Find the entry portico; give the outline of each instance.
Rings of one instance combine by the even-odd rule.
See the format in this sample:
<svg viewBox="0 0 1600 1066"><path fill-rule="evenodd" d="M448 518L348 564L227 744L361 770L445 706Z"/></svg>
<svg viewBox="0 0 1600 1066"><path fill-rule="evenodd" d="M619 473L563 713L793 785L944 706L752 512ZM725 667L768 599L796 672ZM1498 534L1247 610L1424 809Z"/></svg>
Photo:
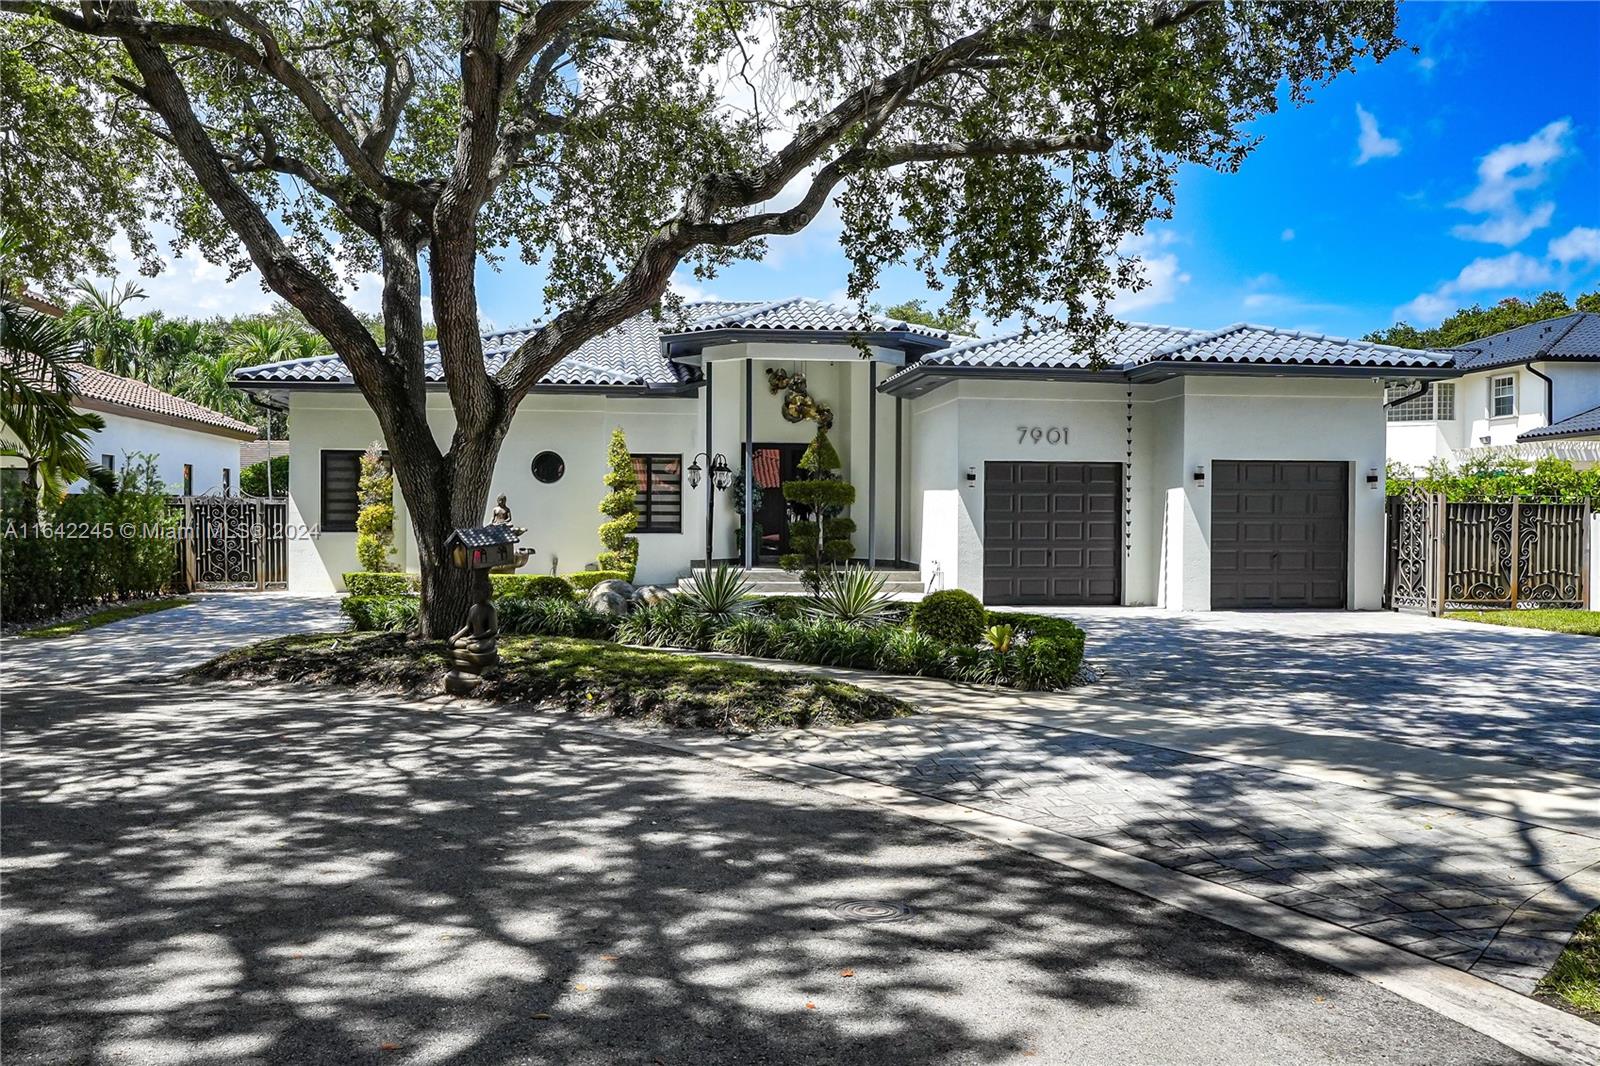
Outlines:
<svg viewBox="0 0 1600 1066"><path fill-rule="evenodd" d="M825 423L858 498L851 510L858 561L877 568L911 567L925 590L960 587L993 603L1158 605L1177 610L1247 607L1377 608L1381 594L1385 387L1452 376L1449 356L1247 325L1213 331L1126 324L1084 351L1064 332L1044 331L974 341L808 299L690 305L676 322L641 316L591 341L551 372L520 406L494 474L491 495L505 494L536 553L529 571L566 573L593 565L606 443L613 428L623 429L640 478L639 581L669 584L708 558L750 567L774 565L788 531L781 485L794 477L797 456ZM378 436L376 422L336 357L251 367L237 375L240 386L289 408L295 459L291 463L291 519L321 531L291 556L291 586L332 589L355 564L351 505L328 487L343 462ZM438 436L447 440L453 419L436 356L430 354L428 408ZM485 338L491 371L526 335L515 332ZM706 470L724 454L733 484L685 476L691 465ZM403 513L397 520L400 566L416 558Z"/></svg>

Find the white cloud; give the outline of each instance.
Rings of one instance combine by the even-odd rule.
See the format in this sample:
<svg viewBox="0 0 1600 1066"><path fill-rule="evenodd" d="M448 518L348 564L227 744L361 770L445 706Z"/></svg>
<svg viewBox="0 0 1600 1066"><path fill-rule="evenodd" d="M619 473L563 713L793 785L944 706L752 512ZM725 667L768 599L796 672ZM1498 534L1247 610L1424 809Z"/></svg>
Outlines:
<svg viewBox="0 0 1600 1066"><path fill-rule="evenodd" d="M1506 247L1514 246L1536 231L1549 225L1556 206L1549 201L1538 205L1530 212L1524 213L1514 204L1476 224L1460 224L1453 227L1451 233L1458 238L1502 245Z"/></svg>
<svg viewBox="0 0 1600 1066"><path fill-rule="evenodd" d="M1550 258L1562 264L1585 262L1600 262L1600 229L1588 227L1575 227L1565 235L1551 240L1548 247L1548 254Z"/></svg>
<svg viewBox="0 0 1600 1066"><path fill-rule="evenodd" d="M670 285L671 290L682 299L690 303L705 301L720 301L722 297L696 283L691 276L686 276L680 272L673 275Z"/></svg>
<svg viewBox="0 0 1600 1066"><path fill-rule="evenodd" d="M1180 288L1191 280L1191 275L1182 270L1176 252L1157 250L1169 247L1176 242L1176 235L1170 231L1161 231L1155 234L1147 234L1124 243L1120 250L1125 254L1139 258L1146 285L1136 291L1122 290L1113 299L1111 305L1114 314L1123 315L1172 302L1177 298Z"/></svg>
<svg viewBox="0 0 1600 1066"><path fill-rule="evenodd" d="M1485 291L1524 288L1550 282L1554 275L1548 263L1519 252L1513 252L1500 256L1475 259L1461 270L1455 278L1395 309L1395 319L1418 325L1435 325L1460 305L1462 296Z"/></svg>
<svg viewBox="0 0 1600 1066"><path fill-rule="evenodd" d="M1519 194L1537 189L1547 181L1554 165L1570 152L1571 120L1564 118L1548 124L1524 141L1502 144L1484 156L1477 166L1477 183L1468 195L1453 205L1471 213L1488 216L1479 223L1457 225L1451 232L1459 238L1513 246L1538 229L1548 225L1554 213L1554 203L1544 201L1525 211L1518 202Z"/></svg>
<svg viewBox="0 0 1600 1066"><path fill-rule="evenodd" d="M1396 139L1381 135L1376 117L1357 103L1356 110L1359 125L1358 146L1359 153L1354 165L1362 165L1374 159L1397 156L1401 151L1401 143Z"/></svg>
<svg viewBox="0 0 1600 1066"><path fill-rule="evenodd" d="M1291 228L1285 228L1281 234L1281 239L1286 242L1293 241L1296 236L1295 230Z"/></svg>

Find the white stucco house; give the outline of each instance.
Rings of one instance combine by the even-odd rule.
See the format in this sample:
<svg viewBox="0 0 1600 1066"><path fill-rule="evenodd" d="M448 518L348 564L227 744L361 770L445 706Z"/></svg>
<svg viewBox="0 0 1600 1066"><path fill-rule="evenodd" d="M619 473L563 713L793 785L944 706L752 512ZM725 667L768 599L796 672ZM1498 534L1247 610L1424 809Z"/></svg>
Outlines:
<svg viewBox="0 0 1600 1066"><path fill-rule="evenodd" d="M768 370L804 374L811 395L834 411L832 438L859 496L852 510L860 559L881 569L912 569L926 588L963 588L995 604L1144 604L1184 610L1245 607L1379 608L1384 554L1385 389L1455 376L1450 356L1248 325L1212 331L1128 324L1089 356L1058 332L959 342L938 331L897 321L860 322L854 310L800 298L765 303L700 303L670 324L643 315L590 342L555 368L521 404L496 468L490 498L504 493L535 554L527 572L579 571L595 559L606 446L613 427L624 429L640 478L639 581L671 582L706 558L769 567L787 532L780 485L817 425L785 418L783 393L770 390ZM290 522L318 533L290 543L290 588L326 592L355 568L356 457L379 434L377 422L337 356L250 366L235 381L260 401L288 409L291 428ZM720 454L767 488L750 527L705 471ZM429 359L429 405L437 438L448 441L453 419L437 359ZM513 331L485 338L491 369L526 336ZM399 564L416 558L404 514L396 521Z"/></svg>
<svg viewBox="0 0 1600 1066"><path fill-rule="evenodd" d="M106 425L93 433L88 449L91 461L114 473L120 472L131 455L151 455L168 493L190 495L237 491L241 443L256 440L257 432L253 426L131 378L122 377L83 363L70 368L73 408L98 415ZM6 456L0 463L17 473L3 476L20 476L21 459ZM79 492L85 485L80 480L67 488Z"/></svg>
<svg viewBox="0 0 1600 1066"><path fill-rule="evenodd" d="M1600 461L1600 313L1578 312L1508 330L1449 352L1459 375L1455 380L1436 382L1427 388L1394 386L1387 395L1388 447L1390 459L1418 470L1439 459L1454 464L1478 454L1500 454L1532 459L1548 456L1570 459L1581 465Z"/></svg>

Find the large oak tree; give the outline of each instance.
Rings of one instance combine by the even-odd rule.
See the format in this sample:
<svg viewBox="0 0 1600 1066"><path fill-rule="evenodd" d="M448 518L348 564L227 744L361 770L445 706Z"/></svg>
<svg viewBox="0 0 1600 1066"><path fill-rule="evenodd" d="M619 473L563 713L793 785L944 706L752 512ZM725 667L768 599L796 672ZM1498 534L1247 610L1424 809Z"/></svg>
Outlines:
<svg viewBox="0 0 1600 1066"><path fill-rule="evenodd" d="M1300 104L1325 79L1398 48L1392 3L967 0L609 0L176 2L3 0L6 74L30 88L18 105L72 114L72 132L19 147L57 154L3 174L14 185L63 173L87 213L73 229L118 223L147 252L146 218L174 225L182 243L242 270L247 261L333 345L377 415L417 537L427 635L451 630L464 612L468 583L446 566L439 548L450 527L481 523L493 466L517 404L556 362L594 335L666 300L674 271L687 265L703 276L811 223L832 200L839 206L852 295L865 303L884 264L909 261L948 285L951 311L1064 320L1088 342L1109 324L1107 298L1138 283L1137 266L1122 251L1150 220L1169 214L1179 163L1234 169L1254 145L1244 126L1286 98ZM476 270L509 248L548 271L540 328L492 374L484 363L475 286ZM456 428L442 450L428 428L424 399L422 291L425 269ZM383 277L381 345L340 297L339 272L376 269ZM39 273L60 272L68 262L42 219L35 256ZM5 203L61 202L61 193L7 188Z"/></svg>

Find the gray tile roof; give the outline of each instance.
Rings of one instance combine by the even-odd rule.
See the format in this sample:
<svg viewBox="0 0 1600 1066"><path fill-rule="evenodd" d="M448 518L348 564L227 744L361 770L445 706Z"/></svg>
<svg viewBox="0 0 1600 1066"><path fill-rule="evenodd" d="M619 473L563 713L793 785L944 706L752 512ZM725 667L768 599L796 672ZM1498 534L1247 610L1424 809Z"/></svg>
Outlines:
<svg viewBox="0 0 1600 1066"><path fill-rule="evenodd" d="M1591 437L1600 438L1600 405L1549 425L1522 433L1517 438L1519 442L1552 439L1582 437Z"/></svg>
<svg viewBox="0 0 1600 1066"><path fill-rule="evenodd" d="M768 303L742 305L700 318L680 332L685 335L720 330L814 331L821 332L902 332L943 340L949 336L947 332L897 319L870 317L863 322L857 309L803 297L792 297Z"/></svg>
<svg viewBox="0 0 1600 1066"><path fill-rule="evenodd" d="M1576 312L1511 329L1451 350L1457 357L1457 366L1468 371L1538 360L1600 360L1600 314L1589 312Z"/></svg>
<svg viewBox="0 0 1600 1066"><path fill-rule="evenodd" d="M1451 366L1451 355L1243 323L1212 331L1127 322L1107 335L1098 349L1104 372L1125 375L1145 367L1175 364L1255 365L1392 369L1445 369ZM1030 368L1060 370L1087 369L1091 364L1090 354L1074 350L1073 336L1063 329L1023 333L969 343L931 353L887 380L949 368Z"/></svg>

